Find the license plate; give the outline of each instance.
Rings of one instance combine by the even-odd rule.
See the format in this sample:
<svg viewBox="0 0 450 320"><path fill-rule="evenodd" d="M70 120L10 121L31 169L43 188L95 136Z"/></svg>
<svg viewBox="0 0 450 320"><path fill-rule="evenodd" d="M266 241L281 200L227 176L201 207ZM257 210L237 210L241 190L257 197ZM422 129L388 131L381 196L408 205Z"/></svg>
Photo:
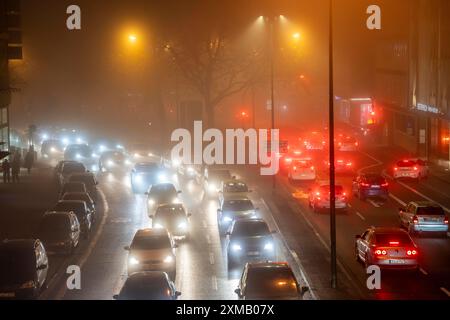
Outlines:
<svg viewBox="0 0 450 320"><path fill-rule="evenodd" d="M0 297L8 298L12 298L15 297L15 293L13 292L10 292L6 293L0 293Z"/></svg>
<svg viewBox="0 0 450 320"><path fill-rule="evenodd" d="M392 264L403 264L406 262L403 260L396 259L393 259L389 260L389 263Z"/></svg>
<svg viewBox="0 0 450 320"><path fill-rule="evenodd" d="M259 251L249 251L248 254L250 256L258 256L259 255Z"/></svg>

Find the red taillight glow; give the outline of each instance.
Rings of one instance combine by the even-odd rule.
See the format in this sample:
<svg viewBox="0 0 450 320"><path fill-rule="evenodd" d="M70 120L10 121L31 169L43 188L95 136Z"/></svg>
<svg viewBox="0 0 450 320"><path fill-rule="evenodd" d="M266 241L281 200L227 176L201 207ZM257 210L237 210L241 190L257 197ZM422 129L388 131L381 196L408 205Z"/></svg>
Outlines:
<svg viewBox="0 0 450 320"><path fill-rule="evenodd" d="M414 249L408 249L407 251L407 255L410 256L414 256L418 254L418 251Z"/></svg>
<svg viewBox="0 0 450 320"><path fill-rule="evenodd" d="M415 172L416 171L419 169L416 167L413 168Z"/></svg>
<svg viewBox="0 0 450 320"><path fill-rule="evenodd" d="M386 250L377 249L376 251L375 249L375 255L379 256L381 255L385 255L387 254Z"/></svg>
<svg viewBox="0 0 450 320"><path fill-rule="evenodd" d="M292 159L290 158L285 158L285 162L292 162Z"/></svg>
<svg viewBox="0 0 450 320"><path fill-rule="evenodd" d="M418 217L416 216L413 217L413 222L414 224L418 224Z"/></svg>
<svg viewBox="0 0 450 320"><path fill-rule="evenodd" d="M313 170L315 169L314 166L311 166L310 169Z"/></svg>
<svg viewBox="0 0 450 320"><path fill-rule="evenodd" d="M383 187L388 187L389 183L388 185L388 182L386 182L380 185Z"/></svg>
<svg viewBox="0 0 450 320"><path fill-rule="evenodd" d="M355 146L358 146L358 142L355 142Z"/></svg>
<svg viewBox="0 0 450 320"><path fill-rule="evenodd" d="M394 167L394 171L397 171L399 169L396 167Z"/></svg>
<svg viewBox="0 0 450 320"><path fill-rule="evenodd" d="M295 167L294 165L293 170L296 171L297 169L296 165Z"/></svg>
<svg viewBox="0 0 450 320"><path fill-rule="evenodd" d="M399 245L399 241L390 241L389 244L392 245Z"/></svg>
<svg viewBox="0 0 450 320"><path fill-rule="evenodd" d="M446 224L448 224L449 220L448 222L448 217L445 217L444 222Z"/></svg>
<svg viewBox="0 0 450 320"><path fill-rule="evenodd" d="M348 166L352 166L352 164L353 163L349 162L345 165Z"/></svg>
<svg viewBox="0 0 450 320"><path fill-rule="evenodd" d="M320 196L320 192L316 192L316 196Z"/></svg>

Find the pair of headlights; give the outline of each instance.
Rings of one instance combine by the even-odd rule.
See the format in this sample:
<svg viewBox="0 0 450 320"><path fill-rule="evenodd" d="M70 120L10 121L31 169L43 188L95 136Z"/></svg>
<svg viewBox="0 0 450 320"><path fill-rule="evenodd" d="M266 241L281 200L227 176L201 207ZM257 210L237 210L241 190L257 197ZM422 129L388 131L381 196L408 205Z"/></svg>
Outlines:
<svg viewBox="0 0 450 320"><path fill-rule="evenodd" d="M137 258L132 256L132 257L129 258L129 264L132 265L136 265L140 264L140 262ZM173 256L169 255L163 259L164 264L165 263L168 264L173 262L174 260Z"/></svg>

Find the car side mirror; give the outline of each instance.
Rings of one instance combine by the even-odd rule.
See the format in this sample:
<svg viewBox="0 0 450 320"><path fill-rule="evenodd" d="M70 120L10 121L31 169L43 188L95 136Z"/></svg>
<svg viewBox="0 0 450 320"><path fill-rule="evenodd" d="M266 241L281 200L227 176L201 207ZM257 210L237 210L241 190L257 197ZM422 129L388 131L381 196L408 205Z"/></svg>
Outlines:
<svg viewBox="0 0 450 320"><path fill-rule="evenodd" d="M175 291L175 297L177 297L181 296L182 293L179 291Z"/></svg>
<svg viewBox="0 0 450 320"><path fill-rule="evenodd" d="M241 290L238 288L233 291L239 296L241 296Z"/></svg>
<svg viewBox="0 0 450 320"><path fill-rule="evenodd" d="M43 264L39 266L38 265L37 270L43 270L47 268L49 266L47 264Z"/></svg>
<svg viewBox="0 0 450 320"><path fill-rule="evenodd" d="M130 246L124 246L124 250L129 251L130 251Z"/></svg>
<svg viewBox="0 0 450 320"><path fill-rule="evenodd" d="M355 239L361 239L361 235L357 235L356 234Z"/></svg>
<svg viewBox="0 0 450 320"><path fill-rule="evenodd" d="M117 294L113 295L113 299L116 300L120 299L119 298L119 296L120 295Z"/></svg>

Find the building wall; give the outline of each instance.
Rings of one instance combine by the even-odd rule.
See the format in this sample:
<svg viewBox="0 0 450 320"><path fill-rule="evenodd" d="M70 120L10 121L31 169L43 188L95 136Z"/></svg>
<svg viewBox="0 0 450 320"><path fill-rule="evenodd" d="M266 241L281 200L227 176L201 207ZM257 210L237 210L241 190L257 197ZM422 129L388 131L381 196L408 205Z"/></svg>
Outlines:
<svg viewBox="0 0 450 320"><path fill-rule="evenodd" d="M8 107L11 100L9 86L8 63L8 40L6 12L6 0L0 0L0 142L4 142L4 144L0 145L0 149L3 150L7 149L8 145Z"/></svg>

